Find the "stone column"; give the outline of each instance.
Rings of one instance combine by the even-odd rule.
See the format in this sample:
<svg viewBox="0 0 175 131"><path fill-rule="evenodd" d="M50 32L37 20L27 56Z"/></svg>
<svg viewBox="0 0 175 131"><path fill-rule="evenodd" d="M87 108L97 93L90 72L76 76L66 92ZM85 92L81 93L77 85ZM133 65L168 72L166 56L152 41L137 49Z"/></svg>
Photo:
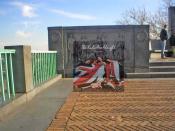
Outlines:
<svg viewBox="0 0 175 131"><path fill-rule="evenodd" d="M135 37L134 44L134 62L135 73L149 72L149 32L148 34L149 30L149 25L141 27L137 26L133 29L135 30L134 32L135 36L134 39Z"/></svg>
<svg viewBox="0 0 175 131"><path fill-rule="evenodd" d="M168 13L168 20L169 28L168 31L169 29L169 34L172 35L170 34L175 33L175 6L171 6L170 8L169 6Z"/></svg>
<svg viewBox="0 0 175 131"><path fill-rule="evenodd" d="M16 93L26 93L32 90L33 89L32 74L32 63L31 50L31 46L21 45L17 46L6 46L3 48L8 49L12 49L16 50L15 55L13 57L13 62L14 78L14 84Z"/></svg>

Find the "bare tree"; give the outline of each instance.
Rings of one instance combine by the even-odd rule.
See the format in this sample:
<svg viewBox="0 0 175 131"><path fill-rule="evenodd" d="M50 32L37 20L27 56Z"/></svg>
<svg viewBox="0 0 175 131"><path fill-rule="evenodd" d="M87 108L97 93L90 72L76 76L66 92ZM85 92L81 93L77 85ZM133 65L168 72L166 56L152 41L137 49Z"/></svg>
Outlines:
<svg viewBox="0 0 175 131"><path fill-rule="evenodd" d="M165 10L169 9L167 8L175 4L175 1L171 0L162 0L162 6Z"/></svg>
<svg viewBox="0 0 175 131"><path fill-rule="evenodd" d="M140 7L127 10L121 15L124 16L120 21L117 21L118 24L122 24L126 25L131 24L141 25L148 24L150 25L150 37L153 38L158 38L159 36L160 31L164 24L168 25L168 7L175 5L175 4L174 0L162 0L162 4L161 2L160 6L155 13L151 13L143 7L142 8Z"/></svg>
<svg viewBox="0 0 175 131"><path fill-rule="evenodd" d="M143 8L136 8L138 9L134 8L130 9L125 11L122 15L122 16L126 16L124 18L119 21L117 21L118 23L127 25L128 24L139 24L137 25L149 24L147 23L148 17L148 15L146 10L143 6Z"/></svg>
<svg viewBox="0 0 175 131"><path fill-rule="evenodd" d="M164 14L161 10L159 10L154 14L150 14L149 19L148 17L148 22L150 26L150 37L153 38L159 38L159 35L160 31L165 24L167 25L168 21L167 15L166 17Z"/></svg>

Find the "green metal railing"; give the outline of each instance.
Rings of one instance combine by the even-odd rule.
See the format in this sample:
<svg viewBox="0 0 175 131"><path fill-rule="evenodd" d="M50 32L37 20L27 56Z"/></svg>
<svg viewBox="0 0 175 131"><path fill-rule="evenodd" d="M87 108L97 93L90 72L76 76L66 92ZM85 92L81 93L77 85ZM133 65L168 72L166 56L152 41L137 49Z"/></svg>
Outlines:
<svg viewBox="0 0 175 131"><path fill-rule="evenodd" d="M57 52L55 51L32 51L32 73L33 81L33 85L36 86L43 83L44 82L56 76L57 72L56 71L56 62Z"/></svg>
<svg viewBox="0 0 175 131"><path fill-rule="evenodd" d="M7 100L8 100L15 97L14 78L13 75L12 55L15 54L15 50L0 49L0 104L1 104Z"/></svg>

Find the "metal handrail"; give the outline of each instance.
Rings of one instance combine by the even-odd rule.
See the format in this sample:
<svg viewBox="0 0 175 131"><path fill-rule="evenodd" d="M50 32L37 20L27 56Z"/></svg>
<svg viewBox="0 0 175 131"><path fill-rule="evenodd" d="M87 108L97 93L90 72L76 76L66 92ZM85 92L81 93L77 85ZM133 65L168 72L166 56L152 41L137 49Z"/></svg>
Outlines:
<svg viewBox="0 0 175 131"><path fill-rule="evenodd" d="M56 63L57 51L32 51L32 73L33 83L34 87L38 87L36 86L39 85L52 78L52 77L56 76L57 72L56 74Z"/></svg>

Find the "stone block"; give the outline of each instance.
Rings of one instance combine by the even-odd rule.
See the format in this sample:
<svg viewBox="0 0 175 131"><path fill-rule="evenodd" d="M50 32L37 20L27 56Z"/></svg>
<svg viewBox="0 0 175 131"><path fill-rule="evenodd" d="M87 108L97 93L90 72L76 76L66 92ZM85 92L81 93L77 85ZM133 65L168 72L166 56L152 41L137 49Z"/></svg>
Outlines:
<svg viewBox="0 0 175 131"><path fill-rule="evenodd" d="M16 46L6 46L3 48L8 49L12 49L16 50L15 55L13 55L13 62L14 78L14 84L16 93L26 93L32 90L33 89L32 74L32 63L31 50L31 46L18 45Z"/></svg>

